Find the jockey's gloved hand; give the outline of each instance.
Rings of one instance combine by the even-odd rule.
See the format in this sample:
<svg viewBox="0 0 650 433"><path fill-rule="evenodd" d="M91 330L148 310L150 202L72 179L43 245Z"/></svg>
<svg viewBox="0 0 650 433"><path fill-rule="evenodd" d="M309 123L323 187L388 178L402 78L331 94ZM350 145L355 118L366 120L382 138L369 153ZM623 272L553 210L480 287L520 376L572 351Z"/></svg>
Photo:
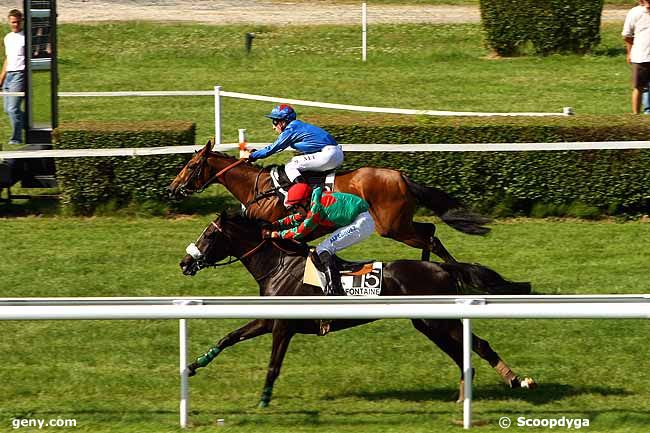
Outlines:
<svg viewBox="0 0 650 433"><path fill-rule="evenodd" d="M263 228L261 231L261 235L263 239L268 239L272 238L272 230L267 228Z"/></svg>

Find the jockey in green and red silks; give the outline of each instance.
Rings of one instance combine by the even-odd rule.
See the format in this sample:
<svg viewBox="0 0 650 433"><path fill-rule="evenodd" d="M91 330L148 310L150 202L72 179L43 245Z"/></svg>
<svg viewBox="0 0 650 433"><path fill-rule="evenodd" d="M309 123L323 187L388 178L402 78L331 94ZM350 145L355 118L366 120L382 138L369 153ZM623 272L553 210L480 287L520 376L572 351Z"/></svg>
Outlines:
<svg viewBox="0 0 650 433"><path fill-rule="evenodd" d="M340 277L333 258L336 253L369 237L374 230L374 221L368 211L369 205L365 200L353 194L338 192L324 192L322 187L311 189L307 184L301 183L293 186L289 189L286 203L293 206L310 203L306 216L296 212L273 223L273 230L264 230L263 237L301 240L320 227L336 230L316 247L315 253L312 258L316 266L325 273L327 280L326 294L345 294L341 286Z"/></svg>

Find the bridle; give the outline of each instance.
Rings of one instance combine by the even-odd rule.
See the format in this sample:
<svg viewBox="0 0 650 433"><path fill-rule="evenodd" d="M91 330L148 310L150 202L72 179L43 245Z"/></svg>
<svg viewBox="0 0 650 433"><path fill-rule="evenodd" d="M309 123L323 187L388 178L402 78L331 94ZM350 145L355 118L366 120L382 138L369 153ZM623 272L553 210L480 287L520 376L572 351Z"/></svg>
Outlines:
<svg viewBox="0 0 650 433"><path fill-rule="evenodd" d="M204 253L199 250L195 243L190 243L186 249L186 253L190 255L195 261L196 268L197 271L208 267L218 267L232 264L252 256L258 252L263 246L269 242L271 242L274 247L288 254L296 253L294 251L288 250L280 245L277 241L279 239L269 238L263 238L259 243L239 257L229 255L226 262L220 262L210 263L206 262ZM208 229L211 226L221 233L227 238L230 243L232 239L217 222L213 221L200 235L196 242L200 240Z"/></svg>
<svg viewBox="0 0 650 433"><path fill-rule="evenodd" d="M194 181L200 174L207 161L210 152L206 152L200 160L186 181L179 186L179 190L182 194L191 193L201 193L216 180L231 169L247 161L246 159L239 159L225 167L214 175L200 188L195 190L188 188L188 185Z"/></svg>
<svg viewBox="0 0 650 433"><path fill-rule="evenodd" d="M230 255L228 257L227 262L221 262L209 263L205 261L205 256L199 249L196 244L204 235L207 230L210 226L208 226L201 234L195 243L190 243L186 249L186 253L193 257L198 268L198 270L208 267L216 267L229 265L253 255L270 239L264 239L254 247L239 257L237 257ZM221 226L213 220L210 225L221 233L230 241L230 236L226 234Z"/></svg>

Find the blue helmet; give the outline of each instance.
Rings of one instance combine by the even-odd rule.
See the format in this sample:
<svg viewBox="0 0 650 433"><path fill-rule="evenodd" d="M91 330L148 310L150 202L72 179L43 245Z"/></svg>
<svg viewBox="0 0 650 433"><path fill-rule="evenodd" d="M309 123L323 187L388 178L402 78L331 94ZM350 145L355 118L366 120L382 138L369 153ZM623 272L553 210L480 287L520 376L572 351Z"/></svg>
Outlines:
<svg viewBox="0 0 650 433"><path fill-rule="evenodd" d="M266 117L275 120L285 120L289 122L296 120L297 116L296 112L290 105L286 104L282 104L273 108L270 114L267 114Z"/></svg>

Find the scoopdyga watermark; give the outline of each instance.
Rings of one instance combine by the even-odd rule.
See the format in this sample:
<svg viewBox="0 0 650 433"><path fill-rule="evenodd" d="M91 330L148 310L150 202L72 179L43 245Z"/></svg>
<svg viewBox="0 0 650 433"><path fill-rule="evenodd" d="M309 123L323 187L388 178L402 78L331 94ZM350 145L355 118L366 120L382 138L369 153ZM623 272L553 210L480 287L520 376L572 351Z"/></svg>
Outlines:
<svg viewBox="0 0 650 433"><path fill-rule="evenodd" d="M581 429L590 425L588 418L569 418L564 416L557 418L538 418L522 416L514 418L514 420L509 417L504 416L499 419L498 423L501 428L506 429L512 427L535 428L540 428L551 429L556 428L560 429L575 430Z"/></svg>

